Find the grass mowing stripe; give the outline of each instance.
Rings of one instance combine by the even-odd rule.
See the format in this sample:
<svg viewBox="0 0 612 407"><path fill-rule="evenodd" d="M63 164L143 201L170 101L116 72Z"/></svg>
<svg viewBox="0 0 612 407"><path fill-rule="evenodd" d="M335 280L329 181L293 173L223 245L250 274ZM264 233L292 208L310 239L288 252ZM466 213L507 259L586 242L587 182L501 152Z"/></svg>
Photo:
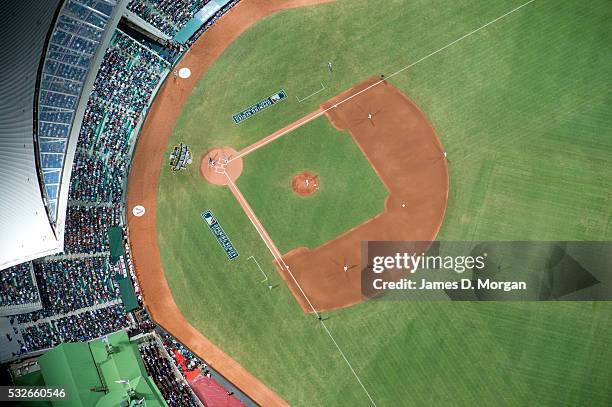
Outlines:
<svg viewBox="0 0 612 407"><path fill-rule="evenodd" d="M553 2L542 0L470 37L391 80L415 100L432 121L450 156L451 186L449 206L440 237L447 240L476 239L612 239L611 214L612 156L610 98L606 91L612 68L606 61L612 50L611 8L605 0L594 0L587 6L568 0ZM612 332L610 304L574 303L477 303L415 303L376 301L334 312L327 322L379 405L473 405L478 404L609 405L612 353L605 341ZM186 141L196 156L216 145L246 146L313 110L320 102L371 75L412 61L517 6L515 1L423 1L389 0L382 9L376 1L352 0L316 7L284 11L258 22L229 47L199 83L175 129L171 145ZM293 405L367 405L360 388L318 325L303 314L271 265L271 258L227 190L203 185L196 168L174 175L164 167L160 179L158 225L163 266L178 305L195 326ZM201 209L212 209L242 256L229 264L198 218ZM283 87L291 98L237 127L231 123L230 114ZM277 287L271 292L260 284L245 258L254 254ZM324 79L327 90L300 104L291 97ZM325 63L333 58L335 75L328 74Z"/></svg>

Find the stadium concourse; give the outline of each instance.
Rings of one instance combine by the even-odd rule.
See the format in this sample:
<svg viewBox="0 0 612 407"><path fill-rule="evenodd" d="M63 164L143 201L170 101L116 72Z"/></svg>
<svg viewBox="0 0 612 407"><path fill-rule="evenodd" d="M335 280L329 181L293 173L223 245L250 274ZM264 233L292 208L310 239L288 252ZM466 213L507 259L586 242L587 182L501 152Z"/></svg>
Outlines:
<svg viewBox="0 0 612 407"><path fill-rule="evenodd" d="M182 345L151 322L143 304L130 253L125 222L125 192L132 151L145 115L156 91L188 47L238 1L216 2L206 21L196 21L198 29L182 44L171 39L202 10L209 0L186 0L179 2L164 0L133 0L124 2L111 0L84 0L79 3L66 2L67 14L86 20L85 15L78 14L79 7L90 8L117 4L128 20L136 14L143 29L159 30L164 37L158 42L133 30L126 24L117 26L121 13L116 17L90 92L87 96L72 163L72 173L68 191L63 252L6 268L0 275L0 362L10 362L17 366L31 366L35 357L62 343L91 341L124 329L132 339L154 334L163 336L165 341L149 339L138 346L146 368L169 406L220 405L207 402L206 397L218 397L221 390L224 405L253 404L250 400ZM88 41L83 28L76 28L74 37L62 31L60 36L62 55L53 55L53 62L44 65L45 75L63 80L64 89L44 97L53 110L42 115L47 135L68 134L63 128L65 106L75 104L65 94L75 89L72 83L82 79L90 61L78 56L86 52L95 53L96 47L87 48ZM215 391L198 391L199 399L188 384L186 378L204 383ZM13 369L13 375L28 374L28 369ZM63 154L57 142L52 154ZM119 231L112 240L111 231ZM96 32L96 41L103 37Z"/></svg>

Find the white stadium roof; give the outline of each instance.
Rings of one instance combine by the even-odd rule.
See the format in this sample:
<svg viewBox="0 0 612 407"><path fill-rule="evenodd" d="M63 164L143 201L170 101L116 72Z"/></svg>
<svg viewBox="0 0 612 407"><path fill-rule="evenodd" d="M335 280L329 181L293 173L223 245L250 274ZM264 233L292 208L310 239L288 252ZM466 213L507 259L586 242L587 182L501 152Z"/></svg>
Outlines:
<svg viewBox="0 0 612 407"><path fill-rule="evenodd" d="M112 30L106 30L110 21L116 22L119 15L118 0L5 0L0 3L3 19L0 46L4 58L0 64L0 269L62 251L67 204L73 158L87 100Z"/></svg>
<svg viewBox="0 0 612 407"><path fill-rule="evenodd" d="M30 1L26 8L23 2L11 0L2 3L3 27L0 37L0 48L4 57L0 66L0 269L61 250L62 243L57 240L49 219L43 199L36 168L34 141L34 104L36 80L45 40L54 16L59 0Z"/></svg>

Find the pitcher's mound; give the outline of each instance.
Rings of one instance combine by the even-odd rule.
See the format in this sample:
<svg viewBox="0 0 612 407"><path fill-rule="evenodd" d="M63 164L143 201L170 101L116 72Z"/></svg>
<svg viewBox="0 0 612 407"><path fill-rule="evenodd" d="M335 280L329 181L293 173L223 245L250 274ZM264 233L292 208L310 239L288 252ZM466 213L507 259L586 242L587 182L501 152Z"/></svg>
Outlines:
<svg viewBox="0 0 612 407"><path fill-rule="evenodd" d="M234 149L227 147L220 147L208 151L204 156L200 164L200 172L206 181L212 184L219 185L228 185L230 180L235 181L241 174L243 167L242 158L235 158L237 153Z"/></svg>
<svg viewBox="0 0 612 407"><path fill-rule="evenodd" d="M318 190L319 186L319 182L318 177L313 174L309 172L304 171L294 176L292 180L292 188L293 192L300 196L308 196L314 194Z"/></svg>

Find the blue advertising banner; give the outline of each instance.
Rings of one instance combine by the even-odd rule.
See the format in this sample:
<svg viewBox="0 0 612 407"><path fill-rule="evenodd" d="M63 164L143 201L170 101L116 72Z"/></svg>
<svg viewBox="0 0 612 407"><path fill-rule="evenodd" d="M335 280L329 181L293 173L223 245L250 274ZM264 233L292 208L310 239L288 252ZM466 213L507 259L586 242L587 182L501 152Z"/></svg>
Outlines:
<svg viewBox="0 0 612 407"><path fill-rule="evenodd" d="M202 217L209 227L211 231L219 243L226 253L229 260L233 260L239 256L233 245L211 211L207 210L201 214Z"/></svg>
<svg viewBox="0 0 612 407"><path fill-rule="evenodd" d="M260 112L273 105L282 101L288 97L285 91L281 89L281 90L249 107L238 113L233 115L232 118L235 124L238 124L243 121Z"/></svg>

